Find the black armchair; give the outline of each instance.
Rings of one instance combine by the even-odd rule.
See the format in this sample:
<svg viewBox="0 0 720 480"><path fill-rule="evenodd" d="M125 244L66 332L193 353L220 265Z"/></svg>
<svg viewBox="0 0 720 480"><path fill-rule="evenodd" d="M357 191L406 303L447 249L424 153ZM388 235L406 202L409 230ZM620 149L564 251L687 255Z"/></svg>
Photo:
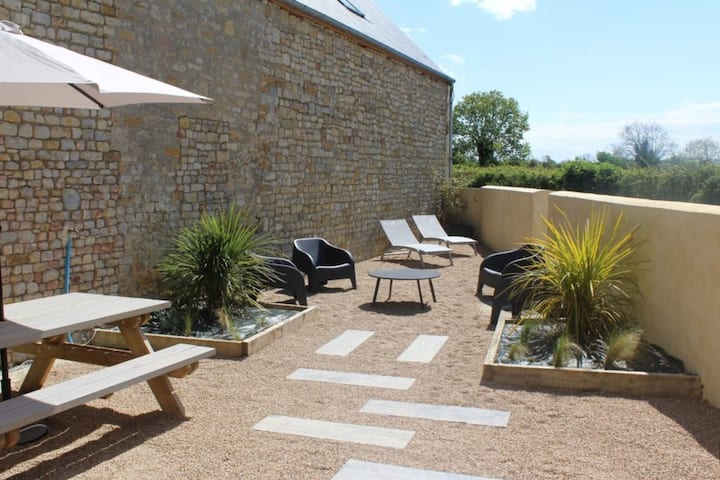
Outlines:
<svg viewBox="0 0 720 480"><path fill-rule="evenodd" d="M349 278L353 289L357 289L354 260L349 251L333 245L321 238L314 238L303 238L294 240L292 259L296 266L308 276L308 288L309 292L315 292L329 280Z"/></svg>
<svg viewBox="0 0 720 480"><path fill-rule="evenodd" d="M514 278L534 263L536 257L541 251L539 246L533 245L524 245L521 247L513 250L494 253L486 257L481 264L476 295L482 296L482 289L485 284L494 288L490 325L497 324L500 312L505 305L510 304L513 316L518 316L531 291L525 289L519 290L511 286Z"/></svg>
<svg viewBox="0 0 720 480"><path fill-rule="evenodd" d="M481 263L476 294L478 296L482 296L482 289L484 285L489 285L495 289L495 293L499 292L498 286L502 279L504 269L513 263L533 256L538 250L537 246L526 244L517 249L498 252L488 255Z"/></svg>
<svg viewBox="0 0 720 480"><path fill-rule="evenodd" d="M523 272L532 265L535 259L535 255L527 257L524 257L509 263L503 270L502 276L495 287L492 303L492 308L490 322L491 325L496 325L501 311L505 305L510 304L512 316L517 317L520 313L530 294L529 288L521 288L512 285L514 278Z"/></svg>
<svg viewBox="0 0 720 480"><path fill-rule="evenodd" d="M293 262L287 259L278 257L270 257L257 255L258 257L265 261L271 268L275 278L269 279L266 284L269 287L280 288L289 291L292 295L297 303L307 307L307 295L303 273L297 268Z"/></svg>

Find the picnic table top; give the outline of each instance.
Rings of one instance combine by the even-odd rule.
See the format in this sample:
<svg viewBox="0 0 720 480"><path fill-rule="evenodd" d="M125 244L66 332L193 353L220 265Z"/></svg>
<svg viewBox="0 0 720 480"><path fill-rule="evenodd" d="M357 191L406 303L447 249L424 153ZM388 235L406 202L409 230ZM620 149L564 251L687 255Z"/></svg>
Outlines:
<svg viewBox="0 0 720 480"><path fill-rule="evenodd" d="M0 321L0 348L7 348L32 342L78 330L90 329L100 325L133 318L170 307L170 302L163 300L84 293L68 293L4 305L5 321Z"/></svg>

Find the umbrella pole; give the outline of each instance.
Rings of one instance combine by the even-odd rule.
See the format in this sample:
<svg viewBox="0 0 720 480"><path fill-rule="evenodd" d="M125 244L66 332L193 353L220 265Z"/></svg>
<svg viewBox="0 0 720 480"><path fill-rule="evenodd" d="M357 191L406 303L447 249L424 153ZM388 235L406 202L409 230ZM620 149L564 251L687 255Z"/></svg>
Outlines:
<svg viewBox="0 0 720 480"><path fill-rule="evenodd" d="M11 381L9 375L9 371L7 350L4 348L0 350L0 360L2 372L2 399L6 400L10 399L11 393Z"/></svg>
<svg viewBox="0 0 720 480"><path fill-rule="evenodd" d="M2 371L2 383L1 387L2 391L2 400L8 400L11 396L11 380L9 374L9 366L7 350L5 347L0 350L0 367ZM2 266L0 263L0 321L5 321L2 274Z"/></svg>

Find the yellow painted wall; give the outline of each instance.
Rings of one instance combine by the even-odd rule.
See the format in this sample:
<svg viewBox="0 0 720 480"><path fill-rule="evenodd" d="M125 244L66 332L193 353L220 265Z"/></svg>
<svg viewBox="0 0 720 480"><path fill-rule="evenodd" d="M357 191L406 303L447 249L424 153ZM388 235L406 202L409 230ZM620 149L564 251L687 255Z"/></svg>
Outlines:
<svg viewBox="0 0 720 480"><path fill-rule="evenodd" d="M526 242L528 238L540 236L544 230L540 217L547 214L547 197L551 191L535 189L503 187L488 186L481 188L469 188L464 190L463 194L468 206L464 214L464 221L473 227L475 234L486 246L495 251L512 249Z"/></svg>
<svg viewBox="0 0 720 480"><path fill-rule="evenodd" d="M640 323L650 341L663 347L671 354L683 360L688 370L701 376L704 386L704 398L714 405L720 407L720 363L716 358L720 336L720 207L716 206L678 202L669 202L568 192L554 192L544 197L548 201L544 210L553 220L559 217L555 207L561 208L572 222L580 222L587 219L592 209L607 207L613 219L620 210L628 228L639 226L636 237L640 242L638 257L646 261L637 272L643 301ZM541 207L529 201L527 189L501 189L485 187L479 192L467 193L478 201L469 204L468 213L481 225L506 224L517 234L522 229L514 222L533 222L529 210L542 211ZM495 230L477 230L481 241L494 249L496 244L503 248L510 239L499 238Z"/></svg>

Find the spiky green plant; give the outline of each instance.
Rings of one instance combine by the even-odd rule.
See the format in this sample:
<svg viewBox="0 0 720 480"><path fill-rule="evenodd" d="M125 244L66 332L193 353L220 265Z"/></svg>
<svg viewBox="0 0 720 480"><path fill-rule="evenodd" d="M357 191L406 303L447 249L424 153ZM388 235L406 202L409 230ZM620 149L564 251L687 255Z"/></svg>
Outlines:
<svg viewBox="0 0 720 480"><path fill-rule="evenodd" d="M561 324L568 335L569 341L576 344L589 353L600 338L605 338L613 331L633 324L633 312L639 298L639 292L635 271L639 263L635 257L637 246L634 240L635 229L622 233L622 212L611 224L606 208L599 212L593 210L585 223L574 226L565 213L558 209L563 221L558 225L543 217L547 232L543 238L532 241L542 248L542 254L537 256L533 265L514 279L513 288L530 290L530 294L527 305L543 322Z"/></svg>
<svg viewBox="0 0 720 480"><path fill-rule="evenodd" d="M183 328L183 336L190 336L192 332L193 328L193 316L191 312L186 311L182 316Z"/></svg>
<svg viewBox="0 0 720 480"><path fill-rule="evenodd" d="M509 346L507 355L510 359L514 361L518 361L525 360L529 354L529 350L526 344L521 341L517 341Z"/></svg>
<svg viewBox="0 0 720 480"><path fill-rule="evenodd" d="M562 367L567 365L571 359L575 359L579 367L583 355L583 351L581 347L571 339L570 335L566 332L557 338L553 346L552 365L556 367Z"/></svg>
<svg viewBox="0 0 720 480"><path fill-rule="evenodd" d="M603 363L605 369L618 369L620 362L627 362L632 361L635 357L642 340L642 330L634 327L613 330L605 340L604 356Z"/></svg>
<svg viewBox="0 0 720 480"><path fill-rule="evenodd" d="M231 205L226 211L202 216L196 225L182 229L174 241L173 248L157 266L165 293L173 302L175 308L185 312L201 313L206 320L210 317L215 321L221 319L219 312L229 313L233 308L257 304L256 298L263 285L272 274L267 265L253 254L268 255L273 253L270 247L272 240L269 236L259 233L257 225L250 221L247 213Z"/></svg>
<svg viewBox="0 0 720 480"><path fill-rule="evenodd" d="M546 323L537 318L529 318L525 317L520 327L521 331L517 342L525 345L525 349L527 358L533 361L543 361L553 357L556 345L561 337L566 334L565 330L563 325L558 323Z"/></svg>

